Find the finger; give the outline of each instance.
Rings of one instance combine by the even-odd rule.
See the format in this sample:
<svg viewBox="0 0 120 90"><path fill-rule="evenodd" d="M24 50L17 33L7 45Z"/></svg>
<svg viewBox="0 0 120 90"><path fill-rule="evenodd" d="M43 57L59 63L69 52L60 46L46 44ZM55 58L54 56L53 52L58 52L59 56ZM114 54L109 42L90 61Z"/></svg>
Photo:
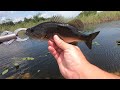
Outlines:
<svg viewBox="0 0 120 90"><path fill-rule="evenodd" d="M55 34L53 38L54 40L56 45L63 50L67 50L65 49L69 48L70 45L62 40L56 35Z"/></svg>
<svg viewBox="0 0 120 90"><path fill-rule="evenodd" d="M63 50L56 46L56 44L50 40L48 41L48 45L52 47L60 54Z"/></svg>
<svg viewBox="0 0 120 90"><path fill-rule="evenodd" d="M48 49L50 52L50 53L55 57L56 61L59 56L59 53L51 46L49 46Z"/></svg>
<svg viewBox="0 0 120 90"><path fill-rule="evenodd" d="M52 45L54 42L50 40L48 40L48 45L51 46L52 46Z"/></svg>
<svg viewBox="0 0 120 90"><path fill-rule="evenodd" d="M48 43L48 45L54 47L56 49L58 49L58 47L53 41L49 40Z"/></svg>

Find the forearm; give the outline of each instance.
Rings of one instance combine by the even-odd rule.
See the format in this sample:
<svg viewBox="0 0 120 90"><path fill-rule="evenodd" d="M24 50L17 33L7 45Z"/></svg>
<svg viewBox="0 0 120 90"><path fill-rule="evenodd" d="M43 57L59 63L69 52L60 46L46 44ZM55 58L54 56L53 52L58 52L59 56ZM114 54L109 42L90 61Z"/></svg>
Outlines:
<svg viewBox="0 0 120 90"><path fill-rule="evenodd" d="M120 77L110 73L109 73L91 64L84 65L84 67L83 66L79 74L80 74L80 77L81 79L120 79ZM84 68L84 69L83 69Z"/></svg>

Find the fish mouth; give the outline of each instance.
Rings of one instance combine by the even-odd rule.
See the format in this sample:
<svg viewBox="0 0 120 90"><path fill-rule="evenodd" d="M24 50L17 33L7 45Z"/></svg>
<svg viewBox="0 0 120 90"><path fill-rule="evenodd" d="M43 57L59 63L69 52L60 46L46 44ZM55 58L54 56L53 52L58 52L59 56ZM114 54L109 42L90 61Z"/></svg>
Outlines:
<svg viewBox="0 0 120 90"><path fill-rule="evenodd" d="M48 39L44 36L46 35L35 34L37 33L32 33L31 34L30 29L27 29L25 34L31 38L38 39L45 40Z"/></svg>

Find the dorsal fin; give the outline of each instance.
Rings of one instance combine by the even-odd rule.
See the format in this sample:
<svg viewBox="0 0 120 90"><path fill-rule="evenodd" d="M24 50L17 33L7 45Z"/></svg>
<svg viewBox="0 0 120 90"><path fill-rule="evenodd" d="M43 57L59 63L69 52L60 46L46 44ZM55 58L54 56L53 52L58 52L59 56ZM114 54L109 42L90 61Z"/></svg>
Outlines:
<svg viewBox="0 0 120 90"><path fill-rule="evenodd" d="M63 16L54 16L50 18L50 22L54 22L65 23L65 20Z"/></svg>
<svg viewBox="0 0 120 90"><path fill-rule="evenodd" d="M82 31L83 29L84 31L84 25L81 20L77 19L74 19L70 21L67 23L77 28Z"/></svg>

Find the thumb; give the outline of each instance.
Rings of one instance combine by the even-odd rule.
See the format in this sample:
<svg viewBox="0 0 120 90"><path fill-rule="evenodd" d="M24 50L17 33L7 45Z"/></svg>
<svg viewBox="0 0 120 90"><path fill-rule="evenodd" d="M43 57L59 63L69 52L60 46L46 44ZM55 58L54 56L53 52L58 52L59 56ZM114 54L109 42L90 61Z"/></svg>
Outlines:
<svg viewBox="0 0 120 90"><path fill-rule="evenodd" d="M53 38L56 45L63 50L65 50L71 46L69 44L65 42L56 35L55 34Z"/></svg>

